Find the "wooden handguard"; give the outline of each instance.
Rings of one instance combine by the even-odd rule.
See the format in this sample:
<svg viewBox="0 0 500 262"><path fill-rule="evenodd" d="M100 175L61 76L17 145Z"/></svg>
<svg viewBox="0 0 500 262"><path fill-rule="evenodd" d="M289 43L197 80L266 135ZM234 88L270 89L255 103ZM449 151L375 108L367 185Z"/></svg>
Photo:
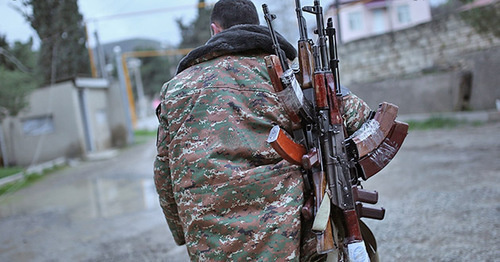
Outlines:
<svg viewBox="0 0 500 262"><path fill-rule="evenodd" d="M384 140L388 135L394 125L398 110L397 106L391 103L383 102L380 105L373 119L366 121L359 130L354 133L348 140L348 144L355 144L355 150L354 154L356 159L359 159L365 156L379 147Z"/></svg>
<svg viewBox="0 0 500 262"><path fill-rule="evenodd" d="M363 170L363 174L362 178L366 180L372 176L377 173L387 165L394 157L398 151L407 135L408 131L408 124L403 122L396 121L392 128L389 134L383 141L378 148L359 160L359 163Z"/></svg>
<svg viewBox="0 0 500 262"><path fill-rule="evenodd" d="M291 163L297 165L302 165L302 158L306 153L306 148L302 145L295 142L277 125L272 128L268 137L267 141L280 156Z"/></svg>
<svg viewBox="0 0 500 262"><path fill-rule="evenodd" d="M280 79L284 72L279 60L279 58L275 55L264 56L264 62L265 60L267 70L271 80L271 82L274 88L275 92L279 92L283 90L284 88L282 84Z"/></svg>
<svg viewBox="0 0 500 262"><path fill-rule="evenodd" d="M311 88L313 83L312 79L313 71L313 67L312 62L313 60L312 55L311 44L307 41L298 41L298 61L300 70L297 74L297 79L301 85L302 89Z"/></svg>

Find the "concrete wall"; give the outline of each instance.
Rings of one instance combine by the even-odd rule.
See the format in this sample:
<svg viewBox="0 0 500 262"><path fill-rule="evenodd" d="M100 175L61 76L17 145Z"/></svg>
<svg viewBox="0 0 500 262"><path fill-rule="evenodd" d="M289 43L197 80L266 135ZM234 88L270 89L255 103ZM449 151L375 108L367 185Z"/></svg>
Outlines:
<svg viewBox="0 0 500 262"><path fill-rule="evenodd" d="M111 132L109 124L109 116L108 118L109 111L107 110L109 106L107 102L107 95L108 89L99 88L88 88L83 90L86 94L88 103L88 109L90 124L93 140L93 148L97 151L101 151L111 147L112 140L111 136Z"/></svg>
<svg viewBox="0 0 500 262"><path fill-rule="evenodd" d="M470 102L471 108L477 110L488 110L496 107L495 100L500 98L500 47L478 52L467 55L468 68L470 68L472 72L472 86Z"/></svg>
<svg viewBox="0 0 500 262"><path fill-rule="evenodd" d="M341 82L366 100L379 99L371 104L376 104L385 98L392 99L400 105L404 105L401 110L407 113L440 112L457 110L457 105L461 103L468 103L468 109L477 110L487 110L495 108L495 99L500 98L500 89L497 85L500 81L500 39L491 34L487 35L479 34L471 27L460 19L459 15L451 15L408 29L352 42L339 46ZM465 71L472 72L472 84L468 101L457 101L463 98L463 93L460 89L460 76ZM425 101L432 97L436 98L431 101Z"/></svg>
<svg viewBox="0 0 500 262"><path fill-rule="evenodd" d="M384 101L393 103L399 106L399 114L438 112L448 112L453 111L455 107L459 105L459 101L457 101L460 72L446 72L443 73L428 75L420 77L403 79L391 79L365 84L354 84L349 87L353 92L367 102L372 109L376 109L379 103Z"/></svg>
<svg viewBox="0 0 500 262"><path fill-rule="evenodd" d="M382 100L394 103L401 107L399 112L405 114L414 113L447 112L467 110L492 110L496 108L495 100L500 98L500 74L500 47L480 51L464 56L469 64L462 70L439 71L428 74L389 78L384 80L367 83L356 83L349 85L350 89L364 100L374 109ZM470 75L471 79L466 78Z"/></svg>
<svg viewBox="0 0 500 262"><path fill-rule="evenodd" d="M124 127L126 122L121 96L117 85L110 87L108 82L103 79L76 78L75 80L57 84L50 87L37 89L29 95L29 107L15 118L7 118L2 123L2 128L8 150L8 158L10 163L22 166L27 166L53 160L62 157L72 158L85 156L89 153L102 151L115 146L113 142L114 138L113 127ZM32 120L45 119L43 124ZM126 139L122 145L126 145Z"/></svg>
<svg viewBox="0 0 500 262"><path fill-rule="evenodd" d="M11 148L11 152L15 157L17 165L25 166L35 163L43 162L55 159L62 156L83 154L85 148L84 143L84 137L80 109L78 106L78 95L73 85L69 82L57 84L50 88L43 88L35 90L30 96L30 103L29 110L20 114L17 119L9 119L14 127L8 134L14 144ZM28 135L23 132L23 122L36 117L51 116L54 128L53 132L48 133L41 135Z"/></svg>
<svg viewBox="0 0 500 262"><path fill-rule="evenodd" d="M112 133L112 147L121 147L127 144L127 122L124 120L127 119L127 115L125 111L125 106L123 102L119 81L112 81L108 90L108 94L109 94L107 99L109 107L108 108L108 124Z"/></svg>

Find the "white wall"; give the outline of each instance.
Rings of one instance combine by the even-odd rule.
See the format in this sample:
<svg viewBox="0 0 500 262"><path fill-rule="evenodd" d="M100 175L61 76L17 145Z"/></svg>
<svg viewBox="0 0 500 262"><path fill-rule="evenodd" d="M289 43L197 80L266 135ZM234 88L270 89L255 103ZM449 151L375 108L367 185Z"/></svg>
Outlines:
<svg viewBox="0 0 500 262"><path fill-rule="evenodd" d="M34 90L28 97L29 107L15 118L8 118L3 121L2 126L9 154L8 158L11 162L15 159L15 164L21 166L27 166L53 160L62 157L80 157L92 151L100 151L108 149L112 146L112 135L111 128L115 125L124 125L125 121L122 113L123 107L115 102L120 100L111 96L121 97L115 92L111 92L108 81L103 83L102 79L78 79L74 81L69 81ZM85 139L90 136L90 140Z"/></svg>
<svg viewBox="0 0 500 262"><path fill-rule="evenodd" d="M36 163L52 160L70 153L77 153L84 149L83 130L80 111L78 107L78 100L77 93L71 82L65 82L54 86L35 90L30 96L28 110L20 114L17 119L12 119L15 126L13 132L9 132L9 136L12 136L14 143L14 154L18 165L24 166ZM45 131L29 131L28 122L34 119L39 119L46 117L51 118L52 128L46 126Z"/></svg>
<svg viewBox="0 0 500 262"><path fill-rule="evenodd" d="M388 0L384 2L378 2L377 5L360 3L342 5L340 9L340 21L342 42L347 42L375 35L397 30L408 28L431 20L430 4L428 0L398 0L396 1ZM404 22L400 22L398 16L398 9L406 6L408 7L409 17L409 21ZM352 24L351 17L357 14L360 18L361 28L353 29ZM325 12L325 18L334 17L335 25L337 22L334 9L330 9Z"/></svg>

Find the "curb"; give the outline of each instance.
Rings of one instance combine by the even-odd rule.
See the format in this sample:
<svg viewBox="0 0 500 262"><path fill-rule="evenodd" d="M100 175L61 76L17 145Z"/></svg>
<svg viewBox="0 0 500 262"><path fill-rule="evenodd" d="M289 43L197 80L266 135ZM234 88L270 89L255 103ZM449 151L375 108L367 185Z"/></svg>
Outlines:
<svg viewBox="0 0 500 262"><path fill-rule="evenodd" d="M32 166L27 168L23 171L10 176L6 177L0 179L0 186L18 181L24 179L27 174L41 174L46 170L54 167L63 165L67 163L67 161L65 157L61 157L56 159L39 164L35 166Z"/></svg>
<svg viewBox="0 0 500 262"><path fill-rule="evenodd" d="M20 172L13 175L8 176L0 179L0 186L18 181L24 179L24 176L25 172Z"/></svg>
<svg viewBox="0 0 500 262"><path fill-rule="evenodd" d="M473 111L469 112L450 112L434 113L414 114L398 115L397 120L404 121L424 121L430 119L428 118L437 117L448 118L472 122L479 122L483 123L490 122L500 122L500 111Z"/></svg>

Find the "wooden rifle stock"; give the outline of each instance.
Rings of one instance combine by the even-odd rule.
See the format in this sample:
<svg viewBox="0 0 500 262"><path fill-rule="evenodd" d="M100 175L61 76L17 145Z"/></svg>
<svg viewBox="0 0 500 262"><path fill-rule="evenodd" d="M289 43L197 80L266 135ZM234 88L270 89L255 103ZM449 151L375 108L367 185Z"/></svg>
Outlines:
<svg viewBox="0 0 500 262"><path fill-rule="evenodd" d="M280 79L284 72L279 60L279 58L275 55L268 55L270 56L265 56L264 58L266 65L267 70L271 80L271 82L274 88L275 92L279 92L283 90L284 89Z"/></svg>

